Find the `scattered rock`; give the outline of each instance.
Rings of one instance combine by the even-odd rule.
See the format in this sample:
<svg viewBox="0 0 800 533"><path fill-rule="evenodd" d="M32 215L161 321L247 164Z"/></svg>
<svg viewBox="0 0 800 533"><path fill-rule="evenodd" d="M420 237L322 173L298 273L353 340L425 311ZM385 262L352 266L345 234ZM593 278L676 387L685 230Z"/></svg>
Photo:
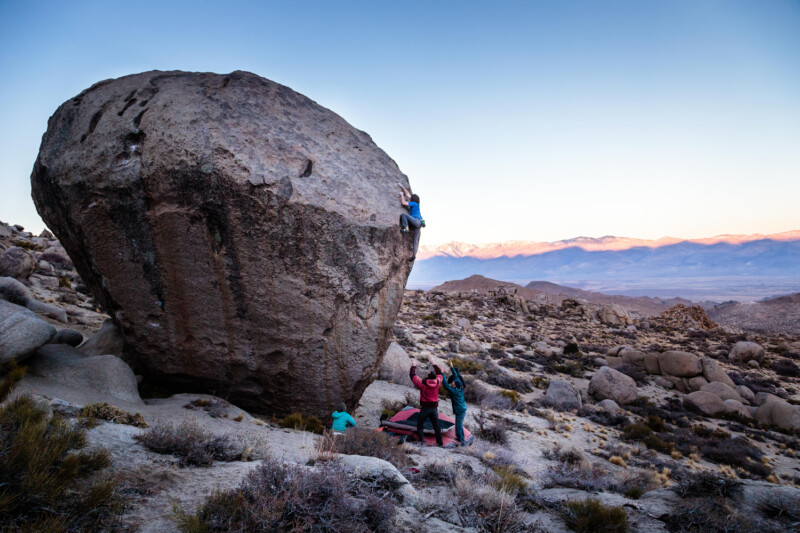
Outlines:
<svg viewBox="0 0 800 533"><path fill-rule="evenodd" d="M26 279L34 272L37 265L36 259L24 249L19 247L13 246L4 251L0 257L0 276L6 276L18 279Z"/></svg>
<svg viewBox="0 0 800 533"><path fill-rule="evenodd" d="M749 361L748 360L747 365L750 367L754 369L759 369L761 365L760 366L760 362L754 359Z"/></svg>
<svg viewBox="0 0 800 533"><path fill-rule="evenodd" d="M472 326L471 322L467 319L462 317L458 319L457 323L458 327L459 327L464 330L469 330L473 327Z"/></svg>
<svg viewBox="0 0 800 533"><path fill-rule="evenodd" d="M725 405L722 399L713 393L701 391L697 391L687 394L683 399L683 404L685 408L694 410L708 416L715 417L725 412Z"/></svg>
<svg viewBox="0 0 800 533"><path fill-rule="evenodd" d="M762 362L765 354L764 348L760 345L754 342L746 341L738 341L733 347L730 352L728 357L730 361L747 362L754 360L759 363Z"/></svg>
<svg viewBox="0 0 800 533"><path fill-rule="evenodd" d="M597 371L590 381L588 390L589 394L599 400L608 399L614 400L618 405L625 405L634 401L637 396L637 389L635 381L630 377L620 372L609 367L604 367Z"/></svg>
<svg viewBox="0 0 800 533"><path fill-rule="evenodd" d="M663 353L659 357L659 366L662 374L679 377L693 377L702 373L702 368L700 358L692 353L680 351L668 351Z"/></svg>
<svg viewBox="0 0 800 533"><path fill-rule="evenodd" d="M11 360L22 361L29 357L38 349L49 342L56 333L56 329L29 310L4 300L0 300L0 364Z"/></svg>
<svg viewBox="0 0 800 533"><path fill-rule="evenodd" d="M394 492L401 496L403 503L410 505L415 505L418 500L418 496L417 492L407 479L390 463L384 460L374 457L350 455L340 455L337 462L360 479L371 481L378 481L389 484Z"/></svg>
<svg viewBox="0 0 800 533"><path fill-rule="evenodd" d="M581 397L572 385L565 381L557 380L550 382L547 390L542 399L542 404L552 406L563 410L580 409L582 405Z"/></svg>

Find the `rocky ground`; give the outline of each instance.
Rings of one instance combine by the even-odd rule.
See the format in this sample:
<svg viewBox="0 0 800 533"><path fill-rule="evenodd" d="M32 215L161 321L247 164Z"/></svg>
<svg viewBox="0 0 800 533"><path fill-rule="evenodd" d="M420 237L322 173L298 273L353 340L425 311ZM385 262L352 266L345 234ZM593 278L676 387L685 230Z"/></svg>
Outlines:
<svg viewBox="0 0 800 533"><path fill-rule="evenodd" d="M680 306L653 317L638 316L618 306L602 306L568 298L556 302L524 298L510 289L446 293L407 291L394 328L394 339L377 378L367 389L354 413L360 429L377 428L381 414L416 401L408 379L409 364L452 363L467 377L468 427L477 437L473 446L452 449L420 448L407 443L389 452L376 444L349 449L294 424L250 415L217 395L179 394L149 386L122 363L119 335L88 294L59 243L50 235L34 236L15 226L0 227L0 344L3 361L14 359L28 370L9 398L29 395L48 411L84 430L90 449L106 448L122 507L102 525L109 530L152 531L200 531L181 518L197 511L214 491L236 490L255 472L272 473L276 461L290 465L294 476L318 476L319 484L332 483L329 473L361 484L348 486L369 529L411 531L786 531L800 528L800 407L799 337L783 333L751 333L714 324L701 309ZM453 414L443 394L442 412Z"/></svg>

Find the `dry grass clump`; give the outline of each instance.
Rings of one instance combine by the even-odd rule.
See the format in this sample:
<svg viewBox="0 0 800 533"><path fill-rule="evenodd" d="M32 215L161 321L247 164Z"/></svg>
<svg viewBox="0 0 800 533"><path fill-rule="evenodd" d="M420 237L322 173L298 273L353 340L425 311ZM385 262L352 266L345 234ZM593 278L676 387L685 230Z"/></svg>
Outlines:
<svg viewBox="0 0 800 533"><path fill-rule="evenodd" d="M46 409L28 397L20 397L0 408L0 529L7 531L55 532L60 531L88 531L101 530L120 509L120 501L116 493L116 483L112 478L98 477L98 472L110 465L109 453L104 449L86 450L85 431L70 424L59 416L50 416Z"/></svg>
<svg viewBox="0 0 800 533"><path fill-rule="evenodd" d="M765 478L772 473L772 469L761 461L764 455L760 449L743 437L732 437L730 433L719 430L711 430L701 425L693 427L691 431L683 429L673 431L670 435L676 449L687 456L693 453L698 453L707 460L717 463L739 468L742 474L746 473L759 478Z"/></svg>
<svg viewBox="0 0 800 533"><path fill-rule="evenodd" d="M484 365L478 362L473 359L461 358L457 358L453 357L455 358L450 359L451 364L462 374L478 374L484 370Z"/></svg>
<svg viewBox="0 0 800 533"><path fill-rule="evenodd" d="M726 498L736 495L741 489L741 482L736 480L719 476L711 472L704 471L698 473L684 474L678 478L678 483L673 489L677 494L683 498L706 497L721 497Z"/></svg>
<svg viewBox="0 0 800 533"><path fill-rule="evenodd" d="M315 416L306 416L298 412L294 412L281 419L279 423L280 427L284 428L300 430L306 431L317 434L321 434L324 432L325 428L321 421Z"/></svg>
<svg viewBox="0 0 800 533"><path fill-rule="evenodd" d="M9 395L16 384L18 382L25 376L28 367L19 367L15 360L11 360L4 364L2 368L3 378L0 382L0 401L4 401Z"/></svg>
<svg viewBox="0 0 800 533"><path fill-rule="evenodd" d="M567 502L561 507L561 514L569 528L579 533L592 533L603 532L624 533L628 531L630 527L625 510L621 507L604 506L597 498L588 498L590 499Z"/></svg>
<svg viewBox="0 0 800 533"><path fill-rule="evenodd" d="M383 490L352 477L333 464L325 463L313 470L283 464L269 458L247 476L240 487L230 491L214 493L203 503L195 514L188 514L179 508L175 510L177 526L184 533L207 533L237 531L364 532L389 530L396 508L390 499L384 497Z"/></svg>
<svg viewBox="0 0 800 533"><path fill-rule="evenodd" d="M515 467L510 465L493 467L492 470L497 475L499 479L495 484L498 489L509 494L515 494L526 489L528 485L528 483L520 473L520 471Z"/></svg>
<svg viewBox="0 0 800 533"><path fill-rule="evenodd" d="M88 404L79 410L79 416L89 420L88 425L92 425L93 421L100 420L106 421L118 424L130 425L141 428L147 428L149 427L140 413L131 414L105 402L97 403Z"/></svg>
<svg viewBox="0 0 800 533"><path fill-rule="evenodd" d="M351 428L344 433L326 432L318 442L317 449L318 458L322 460L332 458L332 454L355 455L375 457L389 462L400 469L408 464L408 459L404 450L398 443L397 439L381 431L367 430L356 428Z"/></svg>
<svg viewBox="0 0 800 533"><path fill-rule="evenodd" d="M782 376L789 377L800 377L800 367L792 361L788 359L780 359L772 363L771 369L777 373Z"/></svg>
<svg viewBox="0 0 800 533"><path fill-rule="evenodd" d="M181 465L202 466L212 465L214 461L222 461L226 462L243 460L247 460L252 450L241 444L235 442L229 435L215 435L203 429L194 421L184 421L177 425L166 423L160 423L140 435L135 435L134 438L149 449L157 453L179 457Z"/></svg>
<svg viewBox="0 0 800 533"><path fill-rule="evenodd" d="M229 404L223 400L219 399L197 398L184 405L184 408L189 409L201 409L208 413L213 418L224 418Z"/></svg>

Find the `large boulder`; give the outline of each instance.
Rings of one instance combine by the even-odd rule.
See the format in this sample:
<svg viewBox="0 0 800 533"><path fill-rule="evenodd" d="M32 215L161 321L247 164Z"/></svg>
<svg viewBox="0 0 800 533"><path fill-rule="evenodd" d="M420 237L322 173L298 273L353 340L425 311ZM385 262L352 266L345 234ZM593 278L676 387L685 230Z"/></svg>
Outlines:
<svg viewBox="0 0 800 533"><path fill-rule="evenodd" d="M782 399L773 396L759 406L755 412L754 417L759 423L767 425L772 424L785 429L800 429L800 407L793 405Z"/></svg>
<svg viewBox="0 0 800 533"><path fill-rule="evenodd" d="M231 401L256 412L281 414L295 411L324 416L341 400L353 407L377 371L387 347L410 269L413 236L399 232L399 186L410 187L396 163L366 135L332 112L288 88L244 71L225 75L179 72L149 72L101 82L65 103L51 116L31 177L33 198L39 213L67 251L84 282L120 328L125 341L125 358L137 372L174 389L224 390Z"/></svg>
<svg viewBox="0 0 800 533"><path fill-rule="evenodd" d="M86 356L97 355L114 355L121 358L123 355L124 342L120 330L110 319L106 319L100 329L79 346L79 350L81 354Z"/></svg>
<svg viewBox="0 0 800 533"><path fill-rule="evenodd" d="M33 354L36 350L50 341L56 334L56 329L27 309L1 299L0 300L0 363L4 363L10 360L21 361Z"/></svg>
<svg viewBox="0 0 800 533"><path fill-rule="evenodd" d="M571 384L565 381L556 380L550 382L547 390L542 399L542 404L552 406L562 410L576 409L580 409L582 405L582 401L580 395Z"/></svg>
<svg viewBox="0 0 800 533"><path fill-rule="evenodd" d="M710 392L702 391L695 391L683 397L683 403L684 407L698 412L707 416L715 417L725 412L725 405L723 400L718 396Z"/></svg>
<svg viewBox="0 0 800 533"><path fill-rule="evenodd" d="M753 360L760 363L764 360L765 351L763 347L755 342L745 341L739 341L732 347L728 357L730 361L747 362Z"/></svg>
<svg viewBox="0 0 800 533"><path fill-rule="evenodd" d="M692 353L680 351L666 351L659 356L659 367L662 374L679 377L693 377L701 374L702 368L700 358Z"/></svg>
<svg viewBox="0 0 800 533"><path fill-rule="evenodd" d="M19 279L24 279L29 277L35 270L37 263L36 259L30 254L22 248L16 246L12 246L0 254L0 276L6 276Z"/></svg>
<svg viewBox="0 0 800 533"><path fill-rule="evenodd" d="M743 399L735 389L721 382L711 382L702 386L700 390L712 393L718 396L723 400L735 400L739 402L743 402Z"/></svg>
<svg viewBox="0 0 800 533"><path fill-rule="evenodd" d="M630 377L620 372L609 367L601 367L590 380L588 390L589 394L599 400L609 399L613 400L620 405L625 405L634 401L637 396L637 387L635 381Z"/></svg>

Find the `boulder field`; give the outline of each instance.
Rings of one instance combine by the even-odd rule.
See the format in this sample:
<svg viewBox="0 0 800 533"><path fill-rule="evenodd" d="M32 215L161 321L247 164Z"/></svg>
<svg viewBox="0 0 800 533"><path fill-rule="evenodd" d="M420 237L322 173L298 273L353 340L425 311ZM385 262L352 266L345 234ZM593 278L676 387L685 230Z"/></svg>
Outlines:
<svg viewBox="0 0 800 533"><path fill-rule="evenodd" d="M410 187L396 163L369 138L337 115L291 89L247 72L219 74L153 71L100 82L61 105L49 121L31 177L33 199L42 218L64 246L80 276L123 334L125 360L146 379L181 391L215 391L251 411L279 415L294 411L325 415L341 400L353 407L377 371L388 345L410 267L412 237L399 233L399 186Z"/></svg>

